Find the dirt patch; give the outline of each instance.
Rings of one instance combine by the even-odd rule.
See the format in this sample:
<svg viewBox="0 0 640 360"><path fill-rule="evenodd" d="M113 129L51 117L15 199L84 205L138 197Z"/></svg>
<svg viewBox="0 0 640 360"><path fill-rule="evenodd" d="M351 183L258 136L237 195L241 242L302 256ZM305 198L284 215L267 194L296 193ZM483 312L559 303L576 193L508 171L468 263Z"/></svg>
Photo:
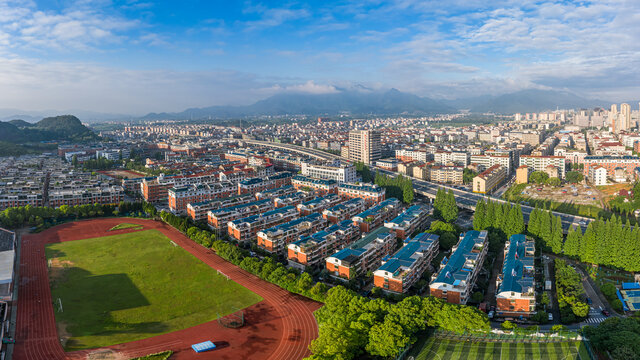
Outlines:
<svg viewBox="0 0 640 360"><path fill-rule="evenodd" d="M126 360L130 358L121 353L115 351L111 349L102 349L89 353L86 358L88 360Z"/></svg>
<svg viewBox="0 0 640 360"><path fill-rule="evenodd" d="M61 260L58 258L52 258L48 260L49 268L49 276L52 283L60 280L64 277L65 270L74 265L74 263L68 260Z"/></svg>
<svg viewBox="0 0 640 360"><path fill-rule="evenodd" d="M56 323L57 331L60 342L63 347L65 347L71 335L67 330L67 324L61 321L57 322Z"/></svg>

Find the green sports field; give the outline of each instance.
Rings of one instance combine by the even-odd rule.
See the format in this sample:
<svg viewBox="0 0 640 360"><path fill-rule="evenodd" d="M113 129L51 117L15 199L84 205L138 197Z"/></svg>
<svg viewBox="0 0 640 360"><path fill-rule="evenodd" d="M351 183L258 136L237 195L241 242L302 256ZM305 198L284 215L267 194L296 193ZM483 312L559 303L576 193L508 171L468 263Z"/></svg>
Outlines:
<svg viewBox="0 0 640 360"><path fill-rule="evenodd" d="M47 245L46 254L50 264L49 273L56 320L59 334L67 351L105 346L132 341L194 326L247 307L263 300L259 296L234 282L227 279L180 247L157 230L147 230L137 232ZM58 299L63 303L61 310Z"/></svg>
<svg viewBox="0 0 640 360"><path fill-rule="evenodd" d="M549 359L554 360L590 360L589 354L581 341L572 341L553 343L528 343L470 342L438 339L434 337L419 340L410 353L414 360L509 360Z"/></svg>

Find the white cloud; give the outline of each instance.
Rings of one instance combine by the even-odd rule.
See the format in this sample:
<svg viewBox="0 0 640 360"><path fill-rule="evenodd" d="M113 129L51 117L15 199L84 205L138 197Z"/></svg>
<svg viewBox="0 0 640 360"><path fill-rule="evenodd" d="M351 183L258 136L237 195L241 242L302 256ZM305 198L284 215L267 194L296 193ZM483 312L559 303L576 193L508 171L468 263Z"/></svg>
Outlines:
<svg viewBox="0 0 640 360"><path fill-rule="evenodd" d="M292 92L296 93L319 94L323 94L336 93L340 91L334 86L330 85L316 84L314 81L310 80L305 83L301 84L295 84L282 86L280 85L275 85L265 90L275 92Z"/></svg>
<svg viewBox="0 0 640 360"><path fill-rule="evenodd" d="M254 13L258 14L260 18L257 20L243 22L246 31L250 31L279 26L288 21L300 19L310 16L310 12L305 9L283 8L270 8L260 5L250 6L245 9L245 13Z"/></svg>

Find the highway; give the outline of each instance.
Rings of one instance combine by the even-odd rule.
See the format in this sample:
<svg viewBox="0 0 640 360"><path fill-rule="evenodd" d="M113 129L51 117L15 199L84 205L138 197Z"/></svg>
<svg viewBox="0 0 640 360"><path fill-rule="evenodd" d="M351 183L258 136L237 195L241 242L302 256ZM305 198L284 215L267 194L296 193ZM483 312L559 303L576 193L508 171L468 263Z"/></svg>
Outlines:
<svg viewBox="0 0 640 360"><path fill-rule="evenodd" d="M438 188L443 188L447 190L452 190L458 206L464 208L471 210L475 210L475 206L478 201L483 198L501 202L507 202L505 200L486 195L458 189L453 186L412 178L414 189L417 194L431 198L435 198ZM347 160L341 157L319 150L307 148L291 144L284 144L253 140L242 140L245 142L251 144L293 151L299 153L319 159L328 160ZM554 215L560 216L565 234L571 226L580 227L584 231L589 223L595 219L562 213L557 212L553 212ZM521 204L523 214L525 222L528 223L529 217L534 208ZM390 171L377 168L375 170L391 176L396 176L400 173Z"/></svg>

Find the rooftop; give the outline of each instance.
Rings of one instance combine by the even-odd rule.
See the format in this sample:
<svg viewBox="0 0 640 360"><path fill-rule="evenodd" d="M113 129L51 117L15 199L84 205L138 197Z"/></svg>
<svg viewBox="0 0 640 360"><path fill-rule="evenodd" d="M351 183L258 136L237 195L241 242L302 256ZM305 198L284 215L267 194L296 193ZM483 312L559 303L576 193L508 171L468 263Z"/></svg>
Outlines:
<svg viewBox="0 0 640 360"><path fill-rule="evenodd" d="M441 268L436 278L433 282L440 282L456 286L462 281L466 281L467 277L471 274L476 265L475 262L481 249L487 237L487 231L477 231L473 230L467 232L458 244L456 251L451 255L450 259L446 260L446 265Z"/></svg>
<svg viewBox="0 0 640 360"><path fill-rule="evenodd" d="M525 290L532 288L534 283L534 254L535 250L533 240L527 240L525 235L521 234L517 234L510 237L507 253L505 257L502 272L502 282L498 292L502 292L507 291L521 293Z"/></svg>

